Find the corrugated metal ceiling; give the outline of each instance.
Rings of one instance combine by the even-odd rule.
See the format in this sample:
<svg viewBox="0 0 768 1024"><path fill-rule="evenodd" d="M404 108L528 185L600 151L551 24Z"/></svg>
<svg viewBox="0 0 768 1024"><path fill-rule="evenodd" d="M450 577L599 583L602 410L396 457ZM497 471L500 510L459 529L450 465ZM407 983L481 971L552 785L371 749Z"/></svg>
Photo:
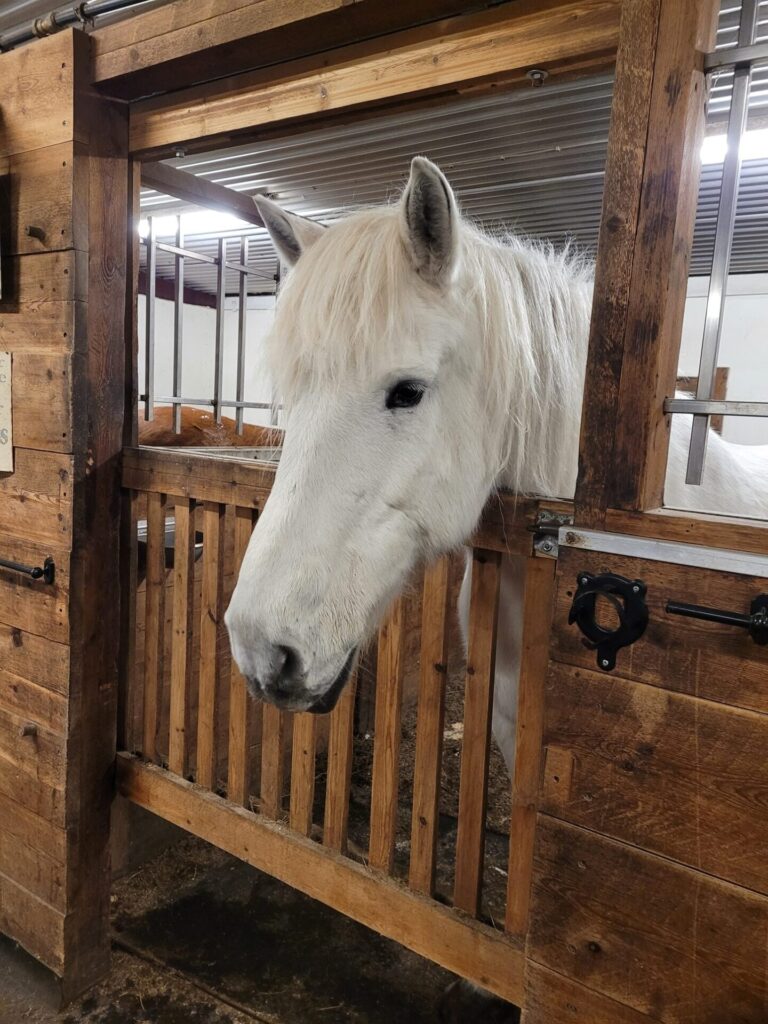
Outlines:
<svg viewBox="0 0 768 1024"><path fill-rule="evenodd" d="M388 201L403 184L411 156L424 153L442 166L456 190L464 212L496 234L512 231L561 242L569 238L588 250L594 250L599 226L613 78L601 77L449 102L429 109L405 111L351 125L323 129L172 162L185 170L249 194L266 192L290 209L330 222L359 207ZM735 273L768 271L768 158L744 162L732 262ZM691 273L707 274L711 263L721 165L703 167ZM249 228L250 264L256 274L249 281L250 293L271 291L277 266L266 232ZM768 126L768 66L754 72L749 127ZM713 84L710 101L711 132L723 131L729 103L731 75L723 72ZM723 0L717 47L734 46L740 5ZM215 269L209 265L187 263L186 285L208 292L214 291ZM143 213L170 213L182 206L154 192L142 192ZM187 235L185 246L215 256L215 237ZM159 253L158 275L173 277L173 257ZM768 38L768 0L762 0L759 38ZM226 284L229 292L237 290L235 273ZM236 258L236 243L232 241L231 258Z"/></svg>

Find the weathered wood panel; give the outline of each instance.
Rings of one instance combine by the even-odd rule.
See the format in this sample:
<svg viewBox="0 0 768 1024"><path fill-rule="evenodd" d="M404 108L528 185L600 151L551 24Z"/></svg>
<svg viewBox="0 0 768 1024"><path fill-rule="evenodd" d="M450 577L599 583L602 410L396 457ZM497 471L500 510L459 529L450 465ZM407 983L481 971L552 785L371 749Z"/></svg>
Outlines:
<svg viewBox="0 0 768 1024"><path fill-rule="evenodd" d="M51 544L31 543L21 537L5 534L1 540L6 558L29 565L42 566L47 556L54 557L56 569L55 582L51 585L22 576L10 570L0 568L0 623L65 644L68 640L69 616L68 602L69 594L69 552L64 548L56 547Z"/></svg>
<svg viewBox="0 0 768 1024"><path fill-rule="evenodd" d="M567 1021L571 1024L649 1024L651 1018L602 995L529 960L526 965L525 978L525 1024L562 1024Z"/></svg>
<svg viewBox="0 0 768 1024"><path fill-rule="evenodd" d="M10 878L34 895L62 912L66 911L65 869L68 839L66 831L55 826L45 819L27 810L16 801L0 795L0 818L4 824L0 832L0 874Z"/></svg>
<svg viewBox="0 0 768 1024"><path fill-rule="evenodd" d="M536 962L664 1024L700 1024L711 1021L737 1021L741 1024L764 1024L768 1010L764 954L768 940L768 900L746 890L543 815L539 819L528 955Z"/></svg>
<svg viewBox="0 0 768 1024"><path fill-rule="evenodd" d="M8 240L4 255L34 254L76 248L84 248L86 241L82 230L85 223L80 207L86 197L75 186L73 171L74 143L69 141L30 152L19 153L0 161L0 201L9 213L7 228ZM34 227L35 233L29 234L28 227Z"/></svg>
<svg viewBox="0 0 768 1024"><path fill-rule="evenodd" d="M59 546L67 546L71 541L72 516L71 507L73 461L70 455L31 450L14 446L14 471L10 474L0 473L0 536L17 532L22 523L24 538L42 543L49 541ZM2 539L2 557L12 557L5 553L6 543Z"/></svg>
<svg viewBox="0 0 768 1024"><path fill-rule="evenodd" d="M72 416L72 366L70 356L51 353L14 353L12 359L13 443L26 448L70 453L73 449Z"/></svg>
<svg viewBox="0 0 768 1024"><path fill-rule="evenodd" d="M768 893L768 762L757 753L768 748L768 717L584 670L553 664L546 691L546 743L557 751L554 767L548 770L542 809L556 816L764 893ZM572 756L572 768L567 774L560 771L562 757Z"/></svg>
<svg viewBox="0 0 768 1024"><path fill-rule="evenodd" d="M58 974L63 974L65 963L65 936L66 918L63 914L10 878L0 874L0 932L13 936L22 946Z"/></svg>
<svg viewBox="0 0 768 1024"><path fill-rule="evenodd" d="M748 611L751 600L766 589L765 580L683 566L561 548L552 646L553 656L558 661L589 669L596 668L596 653L583 647L581 632L567 621L578 573L611 571L630 578L641 578L648 586L647 599L651 619L646 632L635 644L618 652L616 667L612 674L730 705L763 712L768 711L768 690L765 685L768 668L768 649L755 644L744 629L683 618L665 613L666 602L670 599L744 612Z"/></svg>
<svg viewBox="0 0 768 1024"><path fill-rule="evenodd" d="M0 623L0 665L3 671L11 675L23 677L60 695L68 693L70 653L68 645L26 631L16 626Z"/></svg>
<svg viewBox="0 0 768 1024"><path fill-rule="evenodd" d="M71 141L73 137L72 101L74 85L74 66L71 33L65 32L40 41L40 45L20 48L3 55L0 71L0 93L3 97L3 132L0 138L0 157L21 153Z"/></svg>
<svg viewBox="0 0 768 1024"><path fill-rule="evenodd" d="M32 313L42 304L86 301L88 297L87 280L82 279L87 267L87 253L69 250L62 252L47 252L31 255L26 255L4 261L3 297L0 301L0 312L4 325L8 323L7 315Z"/></svg>
<svg viewBox="0 0 768 1024"><path fill-rule="evenodd" d="M5 349L15 352L29 351L34 352L50 351L71 352L75 334L76 323L83 320L83 302L42 300L29 302L14 308L9 302L4 306L0 302L0 331ZM8 261L9 266L24 266L28 260Z"/></svg>
<svg viewBox="0 0 768 1024"><path fill-rule="evenodd" d="M261 509L270 492L275 472L275 466L255 463L251 460L240 462L218 458L214 456L186 454L180 451L159 451L148 448L126 450L123 454L123 486L133 490L159 493L233 505L243 508Z"/></svg>

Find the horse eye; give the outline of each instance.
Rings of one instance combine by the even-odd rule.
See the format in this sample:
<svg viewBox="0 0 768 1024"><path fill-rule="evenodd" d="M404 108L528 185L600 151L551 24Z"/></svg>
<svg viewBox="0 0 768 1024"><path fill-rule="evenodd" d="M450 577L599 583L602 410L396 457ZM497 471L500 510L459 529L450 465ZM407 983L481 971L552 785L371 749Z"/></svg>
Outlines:
<svg viewBox="0 0 768 1024"><path fill-rule="evenodd" d="M386 409L403 408L409 408L417 406L420 402L425 391L425 385L418 381L405 380L399 382L392 387L387 394L386 399Z"/></svg>

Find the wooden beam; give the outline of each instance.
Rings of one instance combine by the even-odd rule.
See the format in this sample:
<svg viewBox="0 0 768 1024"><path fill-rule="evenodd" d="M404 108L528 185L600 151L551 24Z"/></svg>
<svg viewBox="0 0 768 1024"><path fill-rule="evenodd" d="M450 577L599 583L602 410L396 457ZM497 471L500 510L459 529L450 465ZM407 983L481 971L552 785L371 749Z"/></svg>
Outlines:
<svg viewBox="0 0 768 1024"><path fill-rule="evenodd" d="M427 26L338 50L311 60L239 76L136 104L132 110L131 149L136 154L170 153L180 146L209 147L278 123L283 124L353 108L361 110L371 106L435 92L467 87L517 73L521 77L533 64L554 70L576 63L581 70L596 69L612 62L618 39L619 0L518 0L482 13L453 18L440 24L440 33Z"/></svg>
<svg viewBox="0 0 768 1024"><path fill-rule="evenodd" d="M95 31L94 82L111 96L130 99L186 88L219 77L228 76L316 54L341 46L413 27L491 5L489 0L377 0L221 0L178 0L166 6Z"/></svg>
<svg viewBox="0 0 768 1024"><path fill-rule="evenodd" d="M621 31L606 170L606 184L598 251L580 450L580 469L576 500L578 525L601 528L607 508L647 509L661 506L669 436L669 417L663 414L663 399L674 390L697 194L700 147L703 137L706 92L701 53L713 44L718 4L713 0L640 0L622 5Z"/></svg>
<svg viewBox="0 0 768 1024"><path fill-rule="evenodd" d="M436 902L408 891L403 885L287 829L282 825L258 816L170 773L125 754L117 755L118 788L125 797L315 899L333 907L352 918L519 1006L522 999L524 955L519 943Z"/></svg>
<svg viewBox="0 0 768 1024"><path fill-rule="evenodd" d="M216 210L231 214L247 223L264 228L264 223L251 197L245 194L163 163L148 162L142 164L141 179L143 186L192 204L208 209Z"/></svg>

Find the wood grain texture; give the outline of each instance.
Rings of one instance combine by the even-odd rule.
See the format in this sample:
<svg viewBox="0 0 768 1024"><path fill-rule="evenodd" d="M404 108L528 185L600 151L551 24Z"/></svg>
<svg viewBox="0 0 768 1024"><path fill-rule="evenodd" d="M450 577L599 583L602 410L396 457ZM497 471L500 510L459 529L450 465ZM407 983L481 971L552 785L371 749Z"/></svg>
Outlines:
<svg viewBox="0 0 768 1024"><path fill-rule="evenodd" d="M549 643L552 621L556 563L553 559L529 557L526 564L523 605L522 643L518 686L515 763L512 785L507 899L505 927L512 934L524 936L527 932L537 808L541 771L541 752L544 728L545 687L548 663Z"/></svg>
<svg viewBox="0 0 768 1024"><path fill-rule="evenodd" d="M761 554L768 554L768 522L698 513L694 514L667 509L652 509L642 513L625 510L608 509L606 515L606 529L611 532L663 540L677 541L721 549L746 551Z"/></svg>
<svg viewBox="0 0 768 1024"><path fill-rule="evenodd" d="M529 960L526 964L525 977L525 1007L524 1024L561 1024L564 1020L574 1024L648 1024L652 1019L534 962Z"/></svg>
<svg viewBox="0 0 768 1024"><path fill-rule="evenodd" d="M42 566L47 556L53 557L56 568L55 581L51 586L0 567L0 623L60 643L66 643L69 638L70 555L67 548L56 546L50 543L28 542L23 536L6 534L0 538L4 557L29 565Z"/></svg>
<svg viewBox="0 0 768 1024"><path fill-rule="evenodd" d="M72 363L70 356L53 353L30 353L23 352L12 355L13 443L26 448L69 453L73 451Z"/></svg>
<svg viewBox="0 0 768 1024"><path fill-rule="evenodd" d="M579 629L567 622L578 573L612 571L631 579L640 578L646 583L650 619L646 632L635 644L619 651L614 675L729 705L762 712L768 711L768 695L765 684L768 667L768 649L754 644L746 630L667 614L665 610L668 599L692 602L707 606L747 612L753 598L767 589L764 580L672 564L617 557L572 549L561 549L552 643L552 656L557 661L589 669L596 668L596 655L583 646Z"/></svg>
<svg viewBox="0 0 768 1024"><path fill-rule="evenodd" d="M66 886L66 867L69 839L66 831L25 808L16 801L0 795L0 815L4 824L0 834L0 874L12 879L34 896L62 912L67 911Z"/></svg>
<svg viewBox="0 0 768 1024"><path fill-rule="evenodd" d="M216 718L221 681L220 660L217 655L220 634L223 628L224 524L225 507L215 503L206 503L204 507L203 526L204 539L202 560L203 564L202 594L200 616L200 658L197 721L197 745L196 778L199 785L212 789L216 783Z"/></svg>
<svg viewBox="0 0 768 1024"><path fill-rule="evenodd" d="M698 1024L719 1019L758 1024L765 1019L768 1003L763 952L768 941L768 900L756 894L543 815L539 821L528 954L532 960L664 1024Z"/></svg>
<svg viewBox="0 0 768 1024"><path fill-rule="evenodd" d="M488 771L500 584L500 554L473 548L472 575L468 631L467 658L456 852L456 864L454 890L454 906L476 917L480 909L484 853Z"/></svg>
<svg viewBox="0 0 768 1024"><path fill-rule="evenodd" d="M282 817L282 804L284 792L285 772L286 738L289 720L288 715L271 704L264 704L262 716L261 767L260 792L260 813L273 820Z"/></svg>
<svg viewBox="0 0 768 1024"><path fill-rule="evenodd" d="M261 715L261 703L258 707L247 691L245 681L233 657L230 676L229 733L227 797L231 801L248 807L250 799L250 749L255 718ZM235 574L239 572L253 530L255 519L253 511L249 509L235 508L234 563Z"/></svg>
<svg viewBox="0 0 768 1024"><path fill-rule="evenodd" d="M754 754L768 745L768 717L580 669L553 664L546 692L546 743L571 753L574 767L567 784L549 786L541 809L555 816L764 893L768 893L768 821L764 810L768 801L768 765Z"/></svg>
<svg viewBox="0 0 768 1024"><path fill-rule="evenodd" d="M337 909L378 932L511 1001L521 1003L523 984L523 959L521 946L481 923L460 919L454 912L306 838L162 771L124 755L118 755L118 787L124 796L318 900Z"/></svg>
<svg viewBox="0 0 768 1024"><path fill-rule="evenodd" d="M421 629L420 671L413 778L413 798L411 832L411 852L409 870L409 885L414 890L429 895L433 895L439 820L439 809L447 668L447 635L450 562L448 556L443 556L426 569L424 578Z"/></svg>
<svg viewBox="0 0 768 1024"><path fill-rule="evenodd" d="M148 496L147 509L146 591L144 667L143 730L142 754L149 760L155 761L158 757L158 726L163 673L166 575L165 560L165 542L166 500L164 495L153 494Z"/></svg>
<svg viewBox="0 0 768 1024"><path fill-rule="evenodd" d="M425 26L357 48L342 49L308 62L309 70L283 68L277 82L273 71L237 76L229 82L183 91L169 98L137 104L132 116L131 150L138 155L190 141L236 134L270 124L418 94L430 90L452 88L532 65L592 57L604 63L610 60L617 44L618 4L613 0L547 0L506 5L500 10L467 15L444 24L437 39L433 27Z"/></svg>
<svg viewBox="0 0 768 1024"><path fill-rule="evenodd" d="M0 138L0 158L72 141L74 128L72 114L75 68L73 32L69 30L39 41L43 44L33 51L27 46L5 53L0 68L0 93L3 97L3 132Z"/></svg>
<svg viewBox="0 0 768 1024"><path fill-rule="evenodd" d="M404 617L403 598L397 598L391 607L379 631L376 690L374 752L372 774L369 861L373 867L389 874L393 869L398 805L401 728L401 712L403 679Z"/></svg>
<svg viewBox="0 0 768 1024"><path fill-rule="evenodd" d="M293 734L289 823L291 828L302 835L309 836L312 828L312 818L315 788L315 761L318 718L313 714L296 714L293 719Z"/></svg>
<svg viewBox="0 0 768 1024"><path fill-rule="evenodd" d="M80 208L86 197L76 187L73 172L74 142L68 141L29 152L22 152L0 160L0 200L8 214L7 230L8 240L4 255L33 254L61 250L86 248L87 241L83 227L87 222ZM27 233L30 225L42 232L42 237Z"/></svg>
<svg viewBox="0 0 768 1024"><path fill-rule="evenodd" d="M170 771L182 776L187 773L188 737L190 726L190 696L192 672L192 653L194 622L194 582L195 524L191 500L177 500L174 506L175 532L174 543L172 636L169 723L168 766Z"/></svg>
<svg viewBox="0 0 768 1024"><path fill-rule="evenodd" d="M202 501L225 503L244 508L262 509L270 492L275 473L275 466L247 461L224 460L213 455L192 455L177 451L160 451L149 448L127 449L123 452L122 482L124 487L138 491L157 492L187 498L193 497Z"/></svg>
<svg viewBox="0 0 768 1024"><path fill-rule="evenodd" d="M0 873L0 932L11 936L45 965L60 976L65 970L65 946L66 918L63 913L30 892L22 885Z"/></svg>
<svg viewBox="0 0 768 1024"><path fill-rule="evenodd" d="M327 763L327 774L323 834L323 844L338 853L346 853L347 843L350 786L352 765L355 700L358 674L355 668L330 717Z"/></svg>
<svg viewBox="0 0 768 1024"><path fill-rule="evenodd" d="M19 531L19 525L23 522L24 538L42 543L49 541L59 546L70 546L72 533L72 491L73 461L71 455L32 450L14 446L14 473L0 473L0 534L12 534Z"/></svg>
<svg viewBox="0 0 768 1024"><path fill-rule="evenodd" d="M28 632L17 626L0 623L0 665L4 672L31 680L36 684L60 695L67 695L69 688L70 649L68 645Z"/></svg>
<svg viewBox="0 0 768 1024"><path fill-rule="evenodd" d="M17 313L22 318L39 310L62 314L58 307L63 304L88 302L87 275L87 252L69 250L60 252L46 252L19 256L7 262L4 268L3 295L0 305L0 313L5 327L9 323L4 317ZM57 337L49 347L58 349L62 348L61 341Z"/></svg>

